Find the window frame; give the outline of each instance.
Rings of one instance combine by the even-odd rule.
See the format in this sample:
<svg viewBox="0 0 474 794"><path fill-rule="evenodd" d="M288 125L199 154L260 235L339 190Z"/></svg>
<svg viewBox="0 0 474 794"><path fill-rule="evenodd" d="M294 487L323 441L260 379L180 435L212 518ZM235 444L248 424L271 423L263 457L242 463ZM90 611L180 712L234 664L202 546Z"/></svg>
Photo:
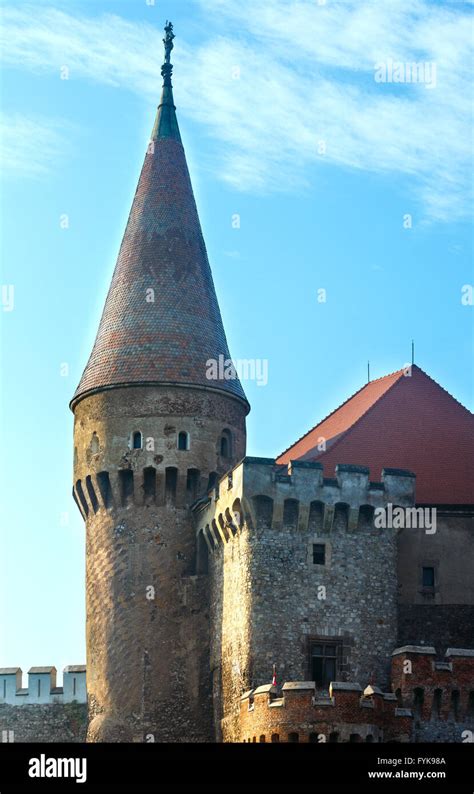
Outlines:
<svg viewBox="0 0 474 794"><path fill-rule="evenodd" d="M190 435L188 431L180 430L177 435L177 447L178 451L189 451L190 447ZM184 447L180 445L180 440L184 437L185 439L185 445Z"/></svg>
<svg viewBox="0 0 474 794"><path fill-rule="evenodd" d="M143 435L142 431L138 430L134 430L131 434L130 448L133 450L139 450L143 449ZM135 439L138 435L140 439L140 445L138 446L135 445Z"/></svg>
<svg viewBox="0 0 474 794"><path fill-rule="evenodd" d="M423 589L434 589L436 585L436 573L434 565L422 565L421 568L422 578L422 582L421 582ZM432 579L431 583L425 582L425 572L431 572L431 577Z"/></svg>
<svg viewBox="0 0 474 794"><path fill-rule="evenodd" d="M332 551L331 541L325 537L318 533L313 533L308 536L307 555L307 565L310 572L321 575L325 570L329 570L331 567ZM314 563L313 560L313 545L324 545L324 556L325 560L324 564ZM325 580L324 579L320 582L324 584Z"/></svg>
<svg viewBox="0 0 474 794"><path fill-rule="evenodd" d="M317 690L327 690L331 680L339 680L341 673L343 654L343 642L341 637L311 637L309 644L309 656L310 680L314 681ZM327 686L324 682L327 677L324 670L325 665L323 664L321 683L319 683L314 674L314 665L313 658L323 659L323 663L326 659L334 660L334 677L329 677L327 681ZM319 646L322 648L322 653L318 654L314 653L313 649ZM326 653L326 649L334 649L334 654Z"/></svg>
<svg viewBox="0 0 474 794"><path fill-rule="evenodd" d="M225 460L231 460L233 453L233 437L231 432L228 428L224 428L220 434L219 443L219 456ZM226 455L222 450L223 442L225 442L227 447Z"/></svg>
<svg viewBox="0 0 474 794"><path fill-rule="evenodd" d="M326 543L322 542L312 543L312 553L313 565L324 566L326 565ZM322 551L322 562L318 562L314 559L317 554L315 550L318 546ZM318 553L321 554L321 552Z"/></svg>

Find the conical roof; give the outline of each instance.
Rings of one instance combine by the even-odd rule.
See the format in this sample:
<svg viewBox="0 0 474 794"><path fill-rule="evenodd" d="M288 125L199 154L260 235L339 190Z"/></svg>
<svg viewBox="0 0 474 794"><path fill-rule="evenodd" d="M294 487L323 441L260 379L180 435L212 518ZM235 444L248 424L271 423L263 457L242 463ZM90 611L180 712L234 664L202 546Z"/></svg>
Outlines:
<svg viewBox="0 0 474 794"><path fill-rule="evenodd" d="M206 362L230 357L176 116L171 83L172 66L169 61L173 35L168 25L165 43L166 59L162 69L164 84L150 143L146 154L93 349L71 403L71 407L89 393L126 385L169 384L217 389L247 401L239 379L208 380L209 367Z"/></svg>

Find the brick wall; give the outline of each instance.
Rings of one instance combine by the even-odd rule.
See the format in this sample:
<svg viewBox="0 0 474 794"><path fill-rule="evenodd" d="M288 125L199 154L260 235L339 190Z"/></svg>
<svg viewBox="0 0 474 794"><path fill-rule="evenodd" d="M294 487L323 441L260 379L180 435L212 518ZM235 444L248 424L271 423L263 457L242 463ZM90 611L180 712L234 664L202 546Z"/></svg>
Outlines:
<svg viewBox="0 0 474 794"><path fill-rule="evenodd" d="M244 695L241 700L240 715L241 741L278 742L370 741L410 741L412 719L409 712L399 708L393 695L383 693L375 688L367 688L364 694L358 684L333 683L327 698L318 698L313 682L288 682L278 691L270 685L260 687Z"/></svg>

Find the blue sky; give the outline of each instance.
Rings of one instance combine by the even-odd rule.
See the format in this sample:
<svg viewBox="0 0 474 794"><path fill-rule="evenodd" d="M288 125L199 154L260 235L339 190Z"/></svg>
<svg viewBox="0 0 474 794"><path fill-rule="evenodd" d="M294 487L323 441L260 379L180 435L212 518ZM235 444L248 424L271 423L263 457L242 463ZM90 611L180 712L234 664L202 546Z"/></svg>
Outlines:
<svg viewBox="0 0 474 794"><path fill-rule="evenodd" d="M416 362L472 411L472 307L461 304L462 285L472 284L472 186L470 2L344 2L308 0L211 0L92 2L17 2L3 5L2 156L2 284L14 286L14 310L2 312L2 526L0 544L0 665L64 665L84 662L84 527L72 499L72 415L67 407L90 352L159 99L164 20L171 18L175 26L174 89L180 126L231 352L235 358L265 358L269 367L268 385L244 384L252 409L248 422L248 454L275 456L365 383L369 358L372 378L394 371L410 360L411 338L416 340ZM374 78L375 65L390 61L436 63L436 85L378 82ZM318 302L318 289L326 289L326 303ZM234 214L240 215L240 229L231 226Z"/></svg>

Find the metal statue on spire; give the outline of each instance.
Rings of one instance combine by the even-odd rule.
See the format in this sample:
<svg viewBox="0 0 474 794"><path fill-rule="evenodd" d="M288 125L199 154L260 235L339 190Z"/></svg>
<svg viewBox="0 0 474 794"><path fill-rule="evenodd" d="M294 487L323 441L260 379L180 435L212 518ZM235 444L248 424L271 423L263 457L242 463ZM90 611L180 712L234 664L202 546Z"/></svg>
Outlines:
<svg viewBox="0 0 474 794"><path fill-rule="evenodd" d="M174 46L173 43L174 36L172 23L167 20L164 30L166 35L163 40L165 51L165 60L161 68L161 73L164 79L163 85L166 86L171 87L171 78L173 67L170 61L171 52Z"/></svg>
<svg viewBox="0 0 474 794"><path fill-rule="evenodd" d="M175 35L173 32L173 24L167 20L164 30L166 35L163 40L165 51L165 63L170 63L170 55L173 48L174 47L173 42Z"/></svg>

